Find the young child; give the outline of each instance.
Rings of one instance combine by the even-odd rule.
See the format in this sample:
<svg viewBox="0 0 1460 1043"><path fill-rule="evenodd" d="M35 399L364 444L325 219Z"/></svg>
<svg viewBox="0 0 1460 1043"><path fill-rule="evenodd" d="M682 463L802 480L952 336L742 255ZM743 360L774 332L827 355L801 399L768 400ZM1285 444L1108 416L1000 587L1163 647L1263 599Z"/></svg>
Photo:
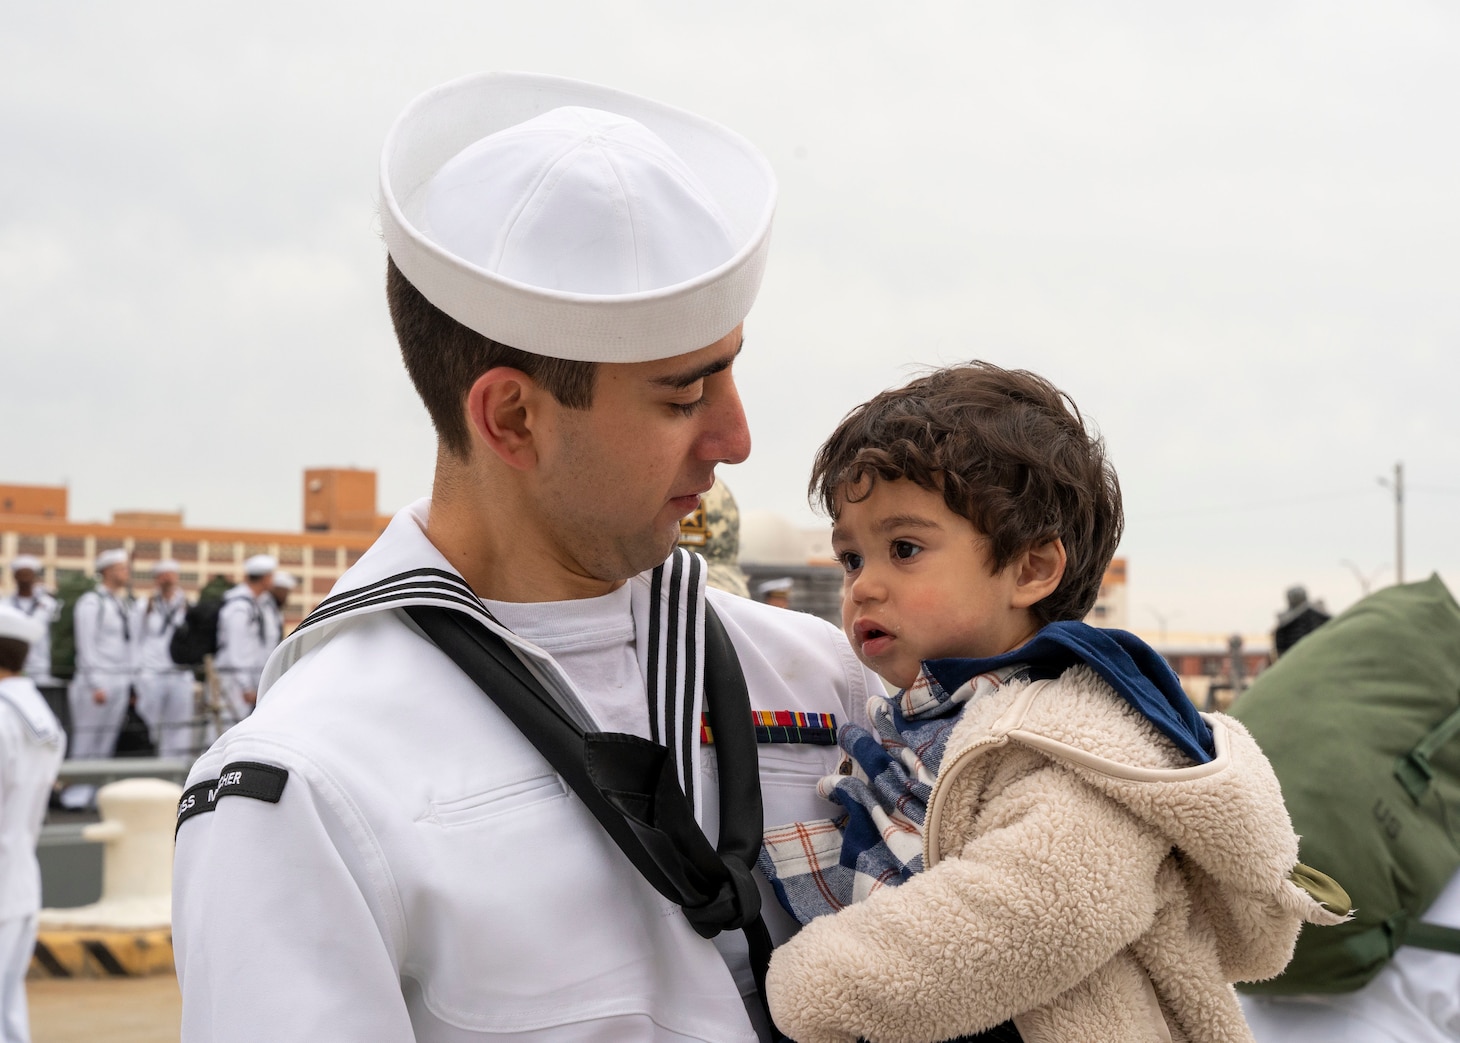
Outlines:
<svg viewBox="0 0 1460 1043"><path fill-rule="evenodd" d="M36 846L49 797L65 749L65 734L33 682L21 674L31 645L42 637L45 624L8 606L0 606L0 1040L29 1040L25 979L35 942L41 895Z"/></svg>
<svg viewBox="0 0 1460 1043"><path fill-rule="evenodd" d="M986 1039L1073 1043L1250 1040L1231 982L1274 976L1288 963L1301 922L1340 922L1293 878L1346 912L1348 899L1324 877L1296 872L1298 848L1276 780L1264 757L1237 721L1196 712L1161 657L1130 634L1085 626L1124 525L1117 477L1070 399L1038 375L976 363L937 371L854 409L818 452L811 488L834 520L833 548L845 570L842 625L859 658L901 692L869 706L875 734L843 726L844 773L822 780L822 793L845 810L836 822L800 823L769 831L760 863L785 906L807 926L773 956L767 988L773 1019L797 1043L932 1043L987 1032Z"/></svg>

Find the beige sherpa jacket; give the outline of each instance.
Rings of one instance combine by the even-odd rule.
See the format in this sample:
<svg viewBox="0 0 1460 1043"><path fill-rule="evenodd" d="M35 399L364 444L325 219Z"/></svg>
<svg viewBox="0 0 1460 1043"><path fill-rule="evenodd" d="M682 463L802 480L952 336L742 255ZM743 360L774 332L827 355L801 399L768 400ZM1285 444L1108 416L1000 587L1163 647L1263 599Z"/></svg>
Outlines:
<svg viewBox="0 0 1460 1043"><path fill-rule="evenodd" d="M1026 1043L1211 1043L1252 1040L1229 982L1274 977L1289 961L1301 922L1340 922L1289 879L1299 850L1272 768L1240 723L1223 715L1205 715L1214 733L1216 757L1196 766L1086 666L1051 681L1010 687L970 703L952 733L929 801L924 834L924 872L840 912L814 920L774 954L766 987L775 1023L798 1043L938 1043L1013 1019Z"/></svg>

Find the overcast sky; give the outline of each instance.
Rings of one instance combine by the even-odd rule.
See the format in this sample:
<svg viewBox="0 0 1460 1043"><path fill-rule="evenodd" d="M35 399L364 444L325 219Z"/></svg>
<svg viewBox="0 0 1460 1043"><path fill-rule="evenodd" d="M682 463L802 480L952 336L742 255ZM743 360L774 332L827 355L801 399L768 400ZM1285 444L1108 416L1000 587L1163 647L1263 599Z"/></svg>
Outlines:
<svg viewBox="0 0 1460 1043"><path fill-rule="evenodd" d="M1460 409L1460 13L1448 2L895 4L818 0L732 3L259 2L242 8L133 2L7 5L0 17L0 322L5 364L1 481L69 484L73 518L106 519L114 509L184 509L189 524L298 530L303 467L354 465L378 470L382 512L428 492L435 441L397 359L380 288L384 259L376 215L378 149L394 116L425 88L488 68L539 71L602 82L700 112L736 128L769 155L782 188L769 271L737 373L757 447L748 463L723 470L744 510L769 509L813 525L803 489L812 452L849 407L927 366L977 357L1041 372L1067 390L1104 434L1126 491L1131 626L1263 631L1293 582L1342 608L1370 581L1394 579L1393 495L1376 481L1403 460L1408 484L1405 575L1460 577Z"/></svg>

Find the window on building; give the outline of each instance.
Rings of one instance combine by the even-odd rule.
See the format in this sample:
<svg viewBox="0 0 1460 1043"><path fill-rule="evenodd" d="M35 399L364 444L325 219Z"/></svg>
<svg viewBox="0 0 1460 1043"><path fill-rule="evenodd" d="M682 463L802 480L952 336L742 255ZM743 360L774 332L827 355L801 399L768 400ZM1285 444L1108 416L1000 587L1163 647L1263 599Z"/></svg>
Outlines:
<svg viewBox="0 0 1460 1043"><path fill-rule="evenodd" d="M198 558L198 546L197 542L173 540L171 544L171 557L179 561L196 562Z"/></svg>
<svg viewBox="0 0 1460 1043"><path fill-rule="evenodd" d="M60 558L81 558L85 556L85 540L79 537L57 537L56 542L56 555Z"/></svg>
<svg viewBox="0 0 1460 1043"><path fill-rule="evenodd" d="M45 540L43 536L29 535L20 535L16 549L18 554L27 554L35 556L43 556L45 552Z"/></svg>

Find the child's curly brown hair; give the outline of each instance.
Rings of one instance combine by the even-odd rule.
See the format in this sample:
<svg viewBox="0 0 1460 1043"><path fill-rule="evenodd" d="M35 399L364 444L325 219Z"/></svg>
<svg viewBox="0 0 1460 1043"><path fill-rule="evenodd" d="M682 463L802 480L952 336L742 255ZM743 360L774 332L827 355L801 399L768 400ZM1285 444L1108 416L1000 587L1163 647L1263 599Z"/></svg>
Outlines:
<svg viewBox="0 0 1460 1043"><path fill-rule="evenodd" d="M1061 538L1068 561L1058 589L1032 607L1039 623L1083 619L1094 606L1105 571L1121 538L1124 522L1119 480L1105 456L1103 439L1087 431L1082 416L1070 397L1039 375L977 361L940 369L897 389L886 391L848 413L816 455L808 492L835 520L840 499L857 500L869 494L876 481L904 479L941 494L948 507L989 537L990 566L996 574L1024 550Z"/></svg>

